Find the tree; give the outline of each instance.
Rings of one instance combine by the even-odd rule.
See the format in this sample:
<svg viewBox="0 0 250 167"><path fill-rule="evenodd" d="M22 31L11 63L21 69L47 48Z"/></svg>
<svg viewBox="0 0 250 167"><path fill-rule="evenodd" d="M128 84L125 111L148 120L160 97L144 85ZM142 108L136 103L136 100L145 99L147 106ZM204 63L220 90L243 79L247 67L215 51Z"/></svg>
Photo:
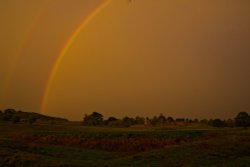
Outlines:
<svg viewBox="0 0 250 167"><path fill-rule="evenodd" d="M133 120L130 118L126 116L126 118L125 116L122 120L122 125L126 127L130 127L133 123Z"/></svg>
<svg viewBox="0 0 250 167"><path fill-rule="evenodd" d="M169 116L167 119L168 124L169 123L173 123L174 122L174 118Z"/></svg>
<svg viewBox="0 0 250 167"><path fill-rule="evenodd" d="M119 119L118 119L114 117L109 117L108 119L104 121L104 124L110 126L119 126Z"/></svg>
<svg viewBox="0 0 250 167"><path fill-rule="evenodd" d="M101 125L103 122L103 115L97 112L93 112L93 113L89 115L85 115L84 119L83 120L83 124L85 125L94 126Z"/></svg>
<svg viewBox="0 0 250 167"><path fill-rule="evenodd" d="M160 114L158 118L157 124L163 125L166 121L167 120L165 116L162 114Z"/></svg>
<svg viewBox="0 0 250 167"><path fill-rule="evenodd" d="M150 120L150 125L157 125L158 121L158 117L156 116L155 116L151 119Z"/></svg>
<svg viewBox="0 0 250 167"><path fill-rule="evenodd" d="M4 114L10 114L11 115L16 114L16 110L14 109L6 109L5 111L4 109Z"/></svg>
<svg viewBox="0 0 250 167"><path fill-rule="evenodd" d="M213 119L212 125L215 127L225 127L225 122L220 119L215 119L214 121Z"/></svg>
<svg viewBox="0 0 250 167"><path fill-rule="evenodd" d="M239 112L235 118L235 125L239 127L249 127L250 125L250 117L248 113L244 111L240 112Z"/></svg>
<svg viewBox="0 0 250 167"><path fill-rule="evenodd" d="M235 125L234 120L232 119L227 119L226 122L227 127L234 127Z"/></svg>
<svg viewBox="0 0 250 167"><path fill-rule="evenodd" d="M3 113L0 109L0 120L3 120Z"/></svg>
<svg viewBox="0 0 250 167"><path fill-rule="evenodd" d="M208 120L207 119L203 119L199 122L203 124L208 124Z"/></svg>
<svg viewBox="0 0 250 167"><path fill-rule="evenodd" d="M193 123L199 123L199 119L195 118L193 121Z"/></svg>
<svg viewBox="0 0 250 167"><path fill-rule="evenodd" d="M13 117L16 113L16 110L12 109L6 109L5 111L4 109L3 118L1 118L5 121L11 121Z"/></svg>
<svg viewBox="0 0 250 167"><path fill-rule="evenodd" d="M145 123L145 118L143 117L136 116L135 119L135 124L140 125L146 124Z"/></svg>

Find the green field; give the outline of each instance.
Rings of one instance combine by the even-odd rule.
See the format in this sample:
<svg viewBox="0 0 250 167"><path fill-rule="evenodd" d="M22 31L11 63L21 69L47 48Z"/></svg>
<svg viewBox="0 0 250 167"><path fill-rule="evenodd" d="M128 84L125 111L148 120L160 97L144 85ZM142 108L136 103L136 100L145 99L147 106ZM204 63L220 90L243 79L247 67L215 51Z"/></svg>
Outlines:
<svg viewBox="0 0 250 167"><path fill-rule="evenodd" d="M94 166L103 167L107 167L112 166L116 167L125 166L141 167L182 166L230 166L234 167L243 166L249 166L250 162L250 129L236 128L218 128L202 127L198 125L187 127L181 127L174 129L159 127L139 127L121 128L99 127L89 127L83 126L78 123L52 124L14 124L13 123L0 123L0 165L5 167L22 166L27 167L32 166L59 166L63 167L70 166L77 166L90 167Z"/></svg>

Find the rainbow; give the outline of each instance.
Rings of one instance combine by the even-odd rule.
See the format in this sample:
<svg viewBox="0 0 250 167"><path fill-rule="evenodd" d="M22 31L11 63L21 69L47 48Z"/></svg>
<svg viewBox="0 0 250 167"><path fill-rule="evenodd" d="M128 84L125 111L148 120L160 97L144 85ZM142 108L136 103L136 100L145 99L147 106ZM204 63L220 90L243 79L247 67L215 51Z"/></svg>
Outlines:
<svg viewBox="0 0 250 167"><path fill-rule="evenodd" d="M64 45L52 66L48 79L45 86L45 90L43 95L40 109L40 113L42 113L45 111L49 95L53 82L59 67L64 57L79 34L94 17L104 8L113 0L101 0L100 4L88 15L82 20L77 28L72 33L66 41Z"/></svg>

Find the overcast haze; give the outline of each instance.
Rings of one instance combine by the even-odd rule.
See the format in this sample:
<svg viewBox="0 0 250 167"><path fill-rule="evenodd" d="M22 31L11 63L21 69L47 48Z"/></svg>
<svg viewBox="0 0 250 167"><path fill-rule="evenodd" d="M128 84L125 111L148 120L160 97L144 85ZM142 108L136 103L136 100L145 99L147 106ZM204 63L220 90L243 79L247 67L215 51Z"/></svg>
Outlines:
<svg viewBox="0 0 250 167"><path fill-rule="evenodd" d="M250 110L250 6L250 0L135 0L132 4L125 0L112 0L109 4L93 17L89 23L82 29L64 56L58 68L49 93L44 111L40 111L46 85L53 64L71 33L75 31L84 18L94 12L97 6L102 4L102 0L35 0L5 0L0 2L0 16L1 20L0 43L0 108L14 108L26 111L33 111L55 116L64 117L73 120L81 120L84 114L97 111L106 116L152 116L162 113L167 116L195 118L226 118L233 117L241 110Z"/></svg>

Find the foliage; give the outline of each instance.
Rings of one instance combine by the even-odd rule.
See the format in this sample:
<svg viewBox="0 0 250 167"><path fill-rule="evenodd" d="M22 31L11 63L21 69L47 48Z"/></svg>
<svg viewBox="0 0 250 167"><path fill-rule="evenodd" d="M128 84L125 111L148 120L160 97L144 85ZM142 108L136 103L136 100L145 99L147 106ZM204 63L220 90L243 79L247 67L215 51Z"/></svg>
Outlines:
<svg viewBox="0 0 250 167"><path fill-rule="evenodd" d="M249 166L250 160L250 133L249 129L235 128L237 129L226 129L222 130L213 128L209 130L165 130L149 127L138 130L137 128L129 127L131 128L88 127L77 125L63 124L65 125L36 124L32 126L25 124L18 125L5 122L0 127L0 166L11 166L30 167L35 166L40 167L44 166L53 167L63 166L68 167L72 166L77 167L85 166L92 167L96 166L105 167L117 167L134 166L138 167L151 166L165 166L169 165L174 167L181 166L227 166L231 167L238 166ZM9 135L3 135L2 131L6 131Z"/></svg>
<svg viewBox="0 0 250 167"><path fill-rule="evenodd" d="M235 125L235 123L233 119L227 119L226 123L227 127L234 127Z"/></svg>
<svg viewBox="0 0 250 167"><path fill-rule="evenodd" d="M104 121L104 125L114 127L119 127L121 124L120 120L114 117L109 117L108 119Z"/></svg>
<svg viewBox="0 0 250 167"><path fill-rule="evenodd" d="M135 119L135 124L137 125L141 125L145 124L145 118L144 117L136 116Z"/></svg>
<svg viewBox="0 0 250 167"><path fill-rule="evenodd" d="M174 121L173 117L168 117L167 120L168 124L169 123L175 122Z"/></svg>
<svg viewBox="0 0 250 167"><path fill-rule="evenodd" d="M165 127L188 126L192 124L199 124L208 125L214 127L232 127L237 126L242 127L246 127L250 126L250 116L245 112L240 112L235 119L232 119L222 120L218 118L216 119L202 119L200 120L196 118L196 119L179 118L175 119L174 118L170 116L166 117L165 115L161 114L157 116L154 116L151 118L146 117L146 118L138 116L134 117L135 118L126 116L124 118L120 119L113 117L112 116L105 120L103 118L102 114L95 112L93 112L93 113L89 115L85 115L84 119L83 120L83 125L94 126L99 126L101 125L115 127L130 127L136 125L163 127Z"/></svg>
<svg viewBox="0 0 250 167"><path fill-rule="evenodd" d="M250 117L248 113L244 111L239 113L238 114L235 118L235 122L236 126L241 127L249 127L250 125Z"/></svg>
<svg viewBox="0 0 250 167"><path fill-rule="evenodd" d="M128 127L129 127L134 124L135 124L135 120L132 118L130 118L126 116L126 117L123 118L122 121L123 126Z"/></svg>
<svg viewBox="0 0 250 167"><path fill-rule="evenodd" d="M225 127L226 125L226 123L220 119L215 119L214 121L213 119L212 125L215 127Z"/></svg>
<svg viewBox="0 0 250 167"><path fill-rule="evenodd" d="M93 112L93 113L89 115L85 115L84 119L83 120L83 125L94 126L102 125L103 123L103 115L97 112Z"/></svg>

